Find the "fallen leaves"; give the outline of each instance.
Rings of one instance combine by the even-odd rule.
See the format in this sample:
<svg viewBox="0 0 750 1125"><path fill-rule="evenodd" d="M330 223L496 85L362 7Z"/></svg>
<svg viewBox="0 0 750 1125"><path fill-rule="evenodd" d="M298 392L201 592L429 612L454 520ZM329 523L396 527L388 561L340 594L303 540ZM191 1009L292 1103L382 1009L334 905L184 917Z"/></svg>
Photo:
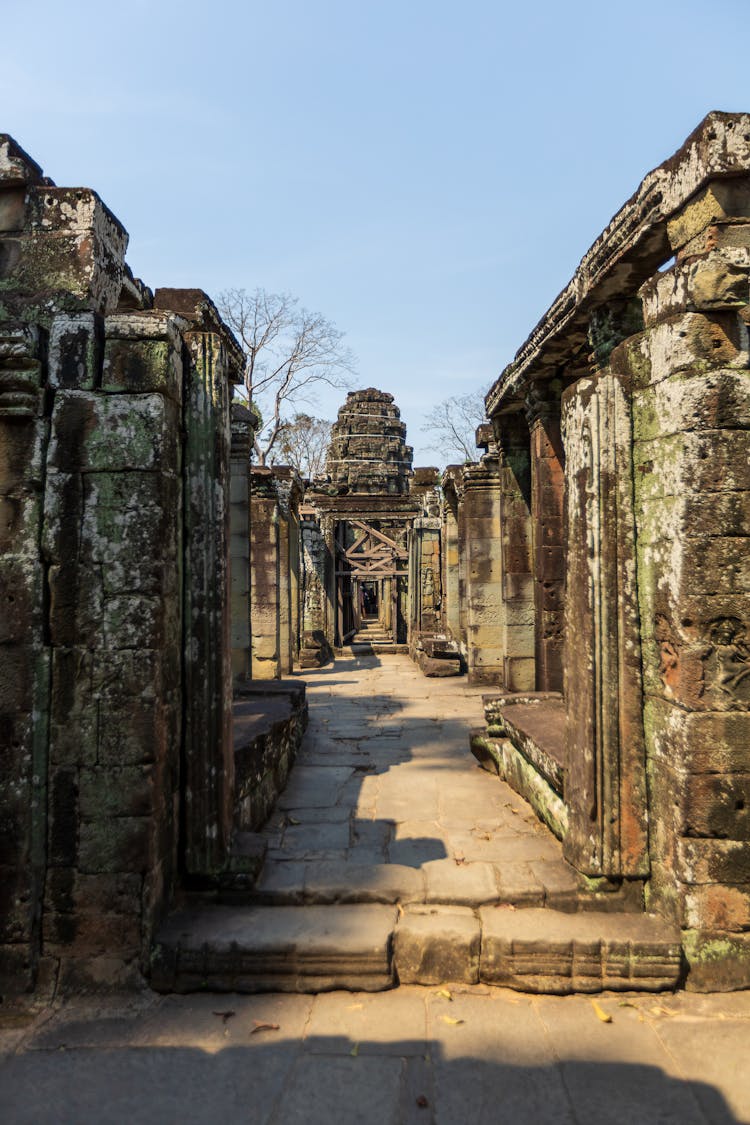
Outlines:
<svg viewBox="0 0 750 1125"><path fill-rule="evenodd" d="M453 1001L453 997L451 993L448 989L441 989L436 992L436 995L444 998L449 1001Z"/></svg>
<svg viewBox="0 0 750 1125"><path fill-rule="evenodd" d="M421 1108L429 1108L429 1102L425 1095L419 1095L416 1100L416 1105Z"/></svg>
<svg viewBox="0 0 750 1125"><path fill-rule="evenodd" d="M350 1052L351 1057L357 1057L359 1053L359 1043L355 1043L352 1048Z"/></svg>
<svg viewBox="0 0 750 1125"><path fill-rule="evenodd" d="M454 1026L457 1026L465 1023L465 1020L459 1018L455 1018L445 1015L441 1017L444 1023Z"/></svg>
<svg viewBox="0 0 750 1125"><path fill-rule="evenodd" d="M594 1012L599 1020L604 1023L613 1023L612 1016L599 1005L597 1001L593 1000L591 1002Z"/></svg>
<svg viewBox="0 0 750 1125"><path fill-rule="evenodd" d="M266 1031L275 1031L280 1030L280 1025L274 1023L255 1020L253 1022L254 1025L250 1033L251 1035Z"/></svg>
<svg viewBox="0 0 750 1125"><path fill-rule="evenodd" d="M213 1011L212 1014L218 1017L221 1017L224 1024L226 1024L228 1020L236 1015L236 1012L233 1010L224 1010L222 1011Z"/></svg>
<svg viewBox="0 0 750 1125"><path fill-rule="evenodd" d="M463 854L458 853L454 855L454 860L456 865L465 865L467 861Z"/></svg>

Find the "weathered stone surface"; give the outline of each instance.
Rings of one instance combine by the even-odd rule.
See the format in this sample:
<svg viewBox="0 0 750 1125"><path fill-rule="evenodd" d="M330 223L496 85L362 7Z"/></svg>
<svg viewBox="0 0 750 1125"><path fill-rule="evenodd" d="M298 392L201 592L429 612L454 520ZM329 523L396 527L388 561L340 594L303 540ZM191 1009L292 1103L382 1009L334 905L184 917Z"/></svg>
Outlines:
<svg viewBox="0 0 750 1125"><path fill-rule="evenodd" d="M305 880L305 899L310 903L400 903L419 902L424 900L424 880L421 871L397 864L367 865L355 865L332 861L310 865Z"/></svg>
<svg viewBox="0 0 750 1125"><path fill-rule="evenodd" d="M485 907L480 910L482 929L480 979L488 983L503 984L525 991L558 993L637 989L652 991L674 988L680 979L682 968L680 933L677 928L651 915L568 914L547 910L506 911Z"/></svg>
<svg viewBox="0 0 750 1125"><path fill-rule="evenodd" d="M433 904L453 904L469 906L476 906L497 901L499 897L495 865L487 862L463 862L458 865L453 857L426 862L422 866L426 881L425 902Z"/></svg>
<svg viewBox="0 0 750 1125"><path fill-rule="evenodd" d="M403 984L437 984L454 981L471 984L478 982L479 972L480 922L471 909L458 906L425 906L409 908L398 921L394 935L394 963L399 982Z"/></svg>
<svg viewBox="0 0 750 1125"><path fill-rule="evenodd" d="M390 941L397 914L394 907L371 905L327 907L205 907L200 910L179 912L172 916L159 933L152 957L151 985L159 991L189 991L209 987L216 991L326 991L337 988L358 988L369 992L391 987Z"/></svg>

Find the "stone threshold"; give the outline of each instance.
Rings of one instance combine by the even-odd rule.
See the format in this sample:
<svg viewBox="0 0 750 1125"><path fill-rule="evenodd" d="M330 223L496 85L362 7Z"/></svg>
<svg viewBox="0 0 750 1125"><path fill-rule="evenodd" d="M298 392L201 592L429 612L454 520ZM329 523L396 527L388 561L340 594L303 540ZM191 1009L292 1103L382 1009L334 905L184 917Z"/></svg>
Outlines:
<svg viewBox="0 0 750 1125"><path fill-rule="evenodd" d="M496 863L481 861L457 862L453 857L424 862L419 868L394 863L359 864L344 860L283 861L266 867L251 894L252 903L281 906L374 903L387 905L404 904L432 904L478 906L492 904L520 907L544 906L565 911L592 910L596 911L629 910L640 911L643 903L615 890L594 894L570 865L561 860Z"/></svg>
<svg viewBox="0 0 750 1125"><path fill-rule="evenodd" d="M151 987L160 992L222 991L265 992L381 991L403 984L485 983L528 992L561 994L577 992L673 990L682 982L683 962L679 929L654 915L570 914L558 911L485 906L478 908L440 905L245 906L202 904L177 910L159 932L151 957Z"/></svg>

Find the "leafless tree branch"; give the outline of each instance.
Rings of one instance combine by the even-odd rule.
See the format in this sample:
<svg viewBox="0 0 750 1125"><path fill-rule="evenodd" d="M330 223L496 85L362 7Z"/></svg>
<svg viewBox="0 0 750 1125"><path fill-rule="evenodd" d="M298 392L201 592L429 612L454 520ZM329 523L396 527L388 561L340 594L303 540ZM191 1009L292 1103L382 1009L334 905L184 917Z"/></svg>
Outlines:
<svg viewBox="0 0 750 1125"><path fill-rule="evenodd" d="M218 304L223 318L236 334L245 354L244 388L249 402L254 403L262 419L262 424L255 436L254 453L259 464L266 464L284 429L292 421L285 411L294 402L314 402L315 384L345 388L350 387L356 364L354 355L343 343L344 334L323 316L300 307L298 300L287 293L276 294L260 289L250 292L243 289L229 289L220 294Z"/></svg>

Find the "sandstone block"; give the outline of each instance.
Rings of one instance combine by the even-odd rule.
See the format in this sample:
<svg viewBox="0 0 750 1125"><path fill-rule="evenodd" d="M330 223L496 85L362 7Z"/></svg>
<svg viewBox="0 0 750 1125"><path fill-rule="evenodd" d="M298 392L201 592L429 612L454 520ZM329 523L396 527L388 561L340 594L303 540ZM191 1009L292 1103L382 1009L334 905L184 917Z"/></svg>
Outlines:
<svg viewBox="0 0 750 1125"><path fill-rule="evenodd" d="M750 988L750 934L687 930L683 934L683 946L689 969L686 986L689 991L704 992L715 991L719 992Z"/></svg>
<svg viewBox="0 0 750 1125"><path fill-rule="evenodd" d="M65 389L94 390L100 382L103 344L102 318L91 312L61 313L54 318L50 331L49 346L49 377L51 385Z"/></svg>
<svg viewBox="0 0 750 1125"><path fill-rule="evenodd" d="M124 393L141 394L157 392L179 404L182 396L183 370L179 340L169 339L166 324L163 330L167 338L125 339L112 338L113 318L107 318L108 335L104 350L102 389L105 393L116 394ZM135 319L140 322L145 318L140 316ZM167 321L166 317L160 317L160 321Z"/></svg>
<svg viewBox="0 0 750 1125"><path fill-rule="evenodd" d="M158 991L193 991L197 988L253 992L276 991L312 992L343 988L377 991L393 986L393 975L390 959L390 947L397 914L395 907L371 905L327 907L232 907L210 906L176 912L158 934L151 965L151 986Z"/></svg>
<svg viewBox="0 0 750 1125"><path fill-rule="evenodd" d="M426 881L425 902L430 904L479 905L498 901L499 895L494 865L487 862L470 862L457 865L453 858L444 858L423 863L422 868Z"/></svg>
<svg viewBox="0 0 750 1125"><path fill-rule="evenodd" d="M394 965L400 983L432 985L448 982L477 983L479 976L480 924L472 909L455 906L410 907L398 922L394 935Z"/></svg>
<svg viewBox="0 0 750 1125"><path fill-rule="evenodd" d="M674 988L679 979L682 965L680 933L677 928L652 915L621 914L567 914L545 909L507 911L484 907L480 911L482 938L480 961L480 981L513 987L521 991L558 993L596 992L606 989L655 991Z"/></svg>

